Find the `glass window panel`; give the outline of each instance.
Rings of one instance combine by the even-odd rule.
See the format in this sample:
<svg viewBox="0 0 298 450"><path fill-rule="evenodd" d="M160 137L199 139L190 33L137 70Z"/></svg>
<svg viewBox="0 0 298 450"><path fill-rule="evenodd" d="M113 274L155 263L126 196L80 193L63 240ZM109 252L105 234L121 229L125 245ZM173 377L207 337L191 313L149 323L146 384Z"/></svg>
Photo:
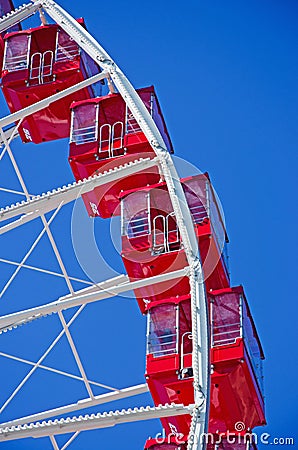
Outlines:
<svg viewBox="0 0 298 450"><path fill-rule="evenodd" d="M21 70L28 68L28 54L29 36L24 34L19 34L21 35L16 35L11 37L6 40L6 47L4 65L4 69L11 71Z"/></svg>
<svg viewBox="0 0 298 450"><path fill-rule="evenodd" d="M177 333L176 325L177 319L177 310L175 304L164 304L151 309L148 316L149 322L148 353L152 354L157 357L166 355L176 353Z"/></svg>
<svg viewBox="0 0 298 450"><path fill-rule="evenodd" d="M72 125L71 142L75 142L77 144L82 144L96 141L98 132L97 127L98 105L92 103L88 103L90 104L81 105L73 109L72 116Z"/></svg>
<svg viewBox="0 0 298 450"><path fill-rule="evenodd" d="M238 294L231 293L229 294L217 295L214 299L214 303L212 303L212 335L213 345L226 345L234 342L237 338L241 337L240 326L241 324L240 319L239 298Z"/></svg>
<svg viewBox="0 0 298 450"><path fill-rule="evenodd" d="M59 62L75 59L74 58L79 55L79 48L76 42L63 30L59 29L58 32L57 42L56 57L56 61Z"/></svg>
<svg viewBox="0 0 298 450"><path fill-rule="evenodd" d="M133 192L126 197L122 201L122 234L128 236L129 238L141 236L149 233L149 224L148 203L149 193L145 191L139 191L137 192Z"/></svg>
<svg viewBox="0 0 298 450"><path fill-rule="evenodd" d="M188 180L183 183L183 187L188 205L189 205L192 216L195 223L200 223L207 218L208 218L207 209L206 185L206 181L205 177L199 178L198 177Z"/></svg>

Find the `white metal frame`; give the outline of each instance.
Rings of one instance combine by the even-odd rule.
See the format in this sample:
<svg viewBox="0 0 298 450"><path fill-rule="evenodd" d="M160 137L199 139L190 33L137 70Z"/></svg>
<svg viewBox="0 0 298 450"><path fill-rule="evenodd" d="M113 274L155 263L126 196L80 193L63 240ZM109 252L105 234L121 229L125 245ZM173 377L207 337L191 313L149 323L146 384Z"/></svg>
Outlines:
<svg viewBox="0 0 298 450"><path fill-rule="evenodd" d="M32 210L28 205L37 204L42 205L42 198L32 201L3 130L3 126L22 120L26 116L47 106L52 102L103 78L107 78L110 89L114 93L113 83L124 99L126 103L156 154L163 175L166 182L189 266L189 275L191 291L192 311L192 319L194 386L195 404L192 409L192 423L190 433L193 438L188 443L188 450L198 450L205 447L200 438L203 432L207 432L208 418L210 366L208 357L209 351L209 330L207 316L207 300L204 287L202 268L199 255L197 242L192 219L178 175L161 135L154 122L149 112L126 77L112 59L90 34L85 30L65 11L58 4L51 0L34 0L30 4L24 5L13 12L0 19L0 31L6 29L31 15L42 7L55 22L70 35L103 70L101 74L94 77L38 103L0 120L0 131L5 147L22 187L22 194L28 199L24 204L2 211L3 217L9 215L14 208L13 216L25 210L32 217L23 216L23 223L33 218L40 217L44 228L42 232L47 234L71 295L75 296L71 281L58 250L50 228L51 223L44 216L47 207ZM44 435L46 428L46 435L51 436L51 441L54 449L58 448L53 434L61 432L62 423L58 423L35 426L36 433L31 434L34 427L22 425L17 429L7 429L1 430L5 440L12 435L22 436L35 435ZM67 324L61 310L57 312L63 329L54 342L60 339L60 335L65 334L73 353L91 400L95 398L69 330L71 324L84 308L83 304ZM89 426L82 427L82 421L75 421L71 425L63 428L75 432L70 441L83 429L89 429ZM51 222L67 198L66 189L61 196L61 202L50 209L56 209L52 216ZM32 370L40 366L43 359L43 355ZM2 411L10 401L11 397L2 405ZM24 378L17 389L21 387L28 377ZM19 270L25 263L25 258L19 266ZM92 421L98 427L102 427L98 422ZM185 407L183 407L181 413L185 413ZM173 409L169 415L174 415ZM117 423L113 418L112 423ZM161 414L161 409L157 412Z"/></svg>

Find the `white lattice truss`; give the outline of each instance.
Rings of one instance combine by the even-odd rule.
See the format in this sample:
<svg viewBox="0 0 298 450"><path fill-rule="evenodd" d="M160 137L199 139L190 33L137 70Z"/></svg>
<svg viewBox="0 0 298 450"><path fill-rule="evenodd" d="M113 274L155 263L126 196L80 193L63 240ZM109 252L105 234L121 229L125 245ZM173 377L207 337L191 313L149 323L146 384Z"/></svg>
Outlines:
<svg viewBox="0 0 298 450"><path fill-rule="evenodd" d="M192 414L191 434L193 438L188 443L188 450L203 449L202 433L207 432L209 396L209 336L207 318L207 304L197 243L192 220L176 170L161 135L149 113L127 78L111 58L92 36L53 0L33 0L33 2L23 5L0 19L0 33L41 10L46 13L77 42L102 69L101 73L74 86L0 120L0 129L2 149L0 161L7 152L20 184L20 191L2 187L1 190L24 196L25 200L0 210L0 221L6 221L0 228L0 235L32 220L41 220L43 228L21 261L17 262L2 258L0 261L16 268L0 293L0 298L5 293L19 272L23 268L64 278L69 294L47 304L0 317L0 332L7 331L53 313L58 315L62 330L36 363L1 351L0 356L28 364L31 369L0 408L1 414L37 369L45 370L81 380L87 389L88 397L58 408L40 412L0 424L0 441L30 437L48 436L55 450L60 449L54 435L71 432L72 436L60 450L66 449L81 431L113 426L119 423L185 414ZM182 275L189 276L191 286L194 384L194 405L166 405L153 408L150 407L46 421L44 419L80 410L87 407L146 393L148 389L146 384L122 388L118 388L94 381L88 378L71 333L70 327L88 303L112 297L132 289L180 277ZM68 274L51 230L51 224L63 206L96 187L153 166L157 164L167 184L189 266L182 270L135 282L129 282L127 276L123 275L95 285L91 282L73 277ZM18 128L25 117L44 108L67 95L105 78L112 92L117 90L122 96L151 145L157 157L151 159L139 159L94 177L38 195L33 195L29 193L10 145L18 135ZM43 361L62 337L66 337L80 372L80 377L52 367L44 366ZM61 273L26 264L27 260L43 236L47 235L59 265ZM74 306L80 307L67 322L64 316L63 311ZM92 389L93 385L108 389L107 393L95 396ZM79 291L74 291L73 281L85 283L88 287ZM4 131L4 126L18 124L8 131ZM51 219L46 219L45 214L52 211Z"/></svg>

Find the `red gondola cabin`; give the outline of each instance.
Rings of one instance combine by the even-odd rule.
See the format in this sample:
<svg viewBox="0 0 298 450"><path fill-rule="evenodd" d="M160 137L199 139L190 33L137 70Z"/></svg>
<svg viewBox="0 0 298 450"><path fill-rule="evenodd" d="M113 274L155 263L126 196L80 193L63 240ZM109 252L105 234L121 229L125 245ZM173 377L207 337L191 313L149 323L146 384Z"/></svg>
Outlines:
<svg viewBox="0 0 298 450"><path fill-rule="evenodd" d="M140 158L152 158L156 156L150 144L120 94L111 94L106 96L72 104L71 109L72 118L71 122L70 145L69 161L76 180L81 180L90 176L101 173ZM120 213L119 206L119 196L122 190L135 189L161 181L157 165L150 169L144 170L100 187L95 188L92 192L83 195L83 199L90 216L107 218ZM169 151L173 151L171 142L155 92L153 86L137 90L140 97L150 113L161 133Z"/></svg>
<svg viewBox="0 0 298 450"><path fill-rule="evenodd" d="M9 108L12 113L35 103L80 82L99 71L98 67L58 25L53 24L6 34L4 38L5 47L2 71L2 89ZM69 133L70 117L69 111L70 105L74 100L88 99L94 96L92 88L85 88L59 100L46 108L29 116L22 121L19 129L19 133L23 141L38 143L68 137ZM84 26L83 19L78 19L79 23Z"/></svg>
<svg viewBox="0 0 298 450"><path fill-rule="evenodd" d="M128 274L132 281L182 269L188 265L176 221L166 184L160 183L140 189L123 192L121 196L122 238L122 258ZM229 278L225 248L227 238L220 210L208 176L202 174L181 180L193 220L199 246L207 290L229 287ZM135 293L142 312L144 312L146 302L159 300L178 295L185 295L189 293L189 282L187 276L136 290Z"/></svg>
<svg viewBox="0 0 298 450"><path fill-rule="evenodd" d="M264 403L262 388L262 361L264 357L261 346L242 287L235 287L212 292L208 296L210 308L211 334L211 362L212 366L209 427L209 432L215 435L219 433L234 432L236 423L242 421L245 425L244 433L257 426L265 424ZM191 315L190 298L186 295L149 303L146 310L148 314L146 376L148 385L155 404L175 403L188 405L194 403L193 390ZM184 435L188 435L191 417L186 415L160 419L167 434L173 429Z"/></svg>

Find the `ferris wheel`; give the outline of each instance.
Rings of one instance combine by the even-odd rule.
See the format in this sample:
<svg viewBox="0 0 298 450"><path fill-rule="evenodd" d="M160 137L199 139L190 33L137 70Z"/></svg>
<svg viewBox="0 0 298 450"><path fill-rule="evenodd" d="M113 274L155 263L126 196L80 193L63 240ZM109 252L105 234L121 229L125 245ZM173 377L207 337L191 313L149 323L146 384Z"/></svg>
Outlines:
<svg viewBox="0 0 298 450"><path fill-rule="evenodd" d="M53 0L35 0L5 14L0 20L2 59L2 88L10 113L0 120L2 150L0 156L4 168L1 186L0 232L3 240L0 264L4 267L0 295L3 300L0 323L2 345L0 353L5 379L0 408L0 442L4 446L16 441L19 449L29 438L31 447L59 450L78 445L92 448L82 440L90 431L108 429L116 425L160 419L165 433L148 439L148 432L144 433L145 448L151 450L181 450L227 448L226 434L234 423L240 438L234 449L248 448L254 444L244 438L254 427L265 423L262 387L261 361L264 356L242 287L231 287L223 247L227 237L217 199L208 175L199 174L180 179L171 156L173 147L156 93L152 86L135 90L113 59L88 32L83 19L76 20ZM137 335L142 330L127 323L127 310L137 316L136 303L147 322L146 345L146 375L142 382L132 373L130 361L142 352ZM105 234L109 218L118 218L120 254L126 273L120 273L107 266L109 247ZM91 223L107 251L106 258L93 253L94 236ZM32 16L40 17L42 24L25 30L18 24ZM64 180L68 163L76 181ZM117 296L131 296L137 300L117 301ZM103 405L115 403L117 409L105 411ZM62 138L66 151L53 144ZM26 144L15 150L15 138ZM120 448L120 441L112 443L110 448ZM140 315L140 328L145 324ZM127 333L132 337L125 344ZM118 354L112 345L118 344ZM108 354L109 366L104 365Z"/></svg>

